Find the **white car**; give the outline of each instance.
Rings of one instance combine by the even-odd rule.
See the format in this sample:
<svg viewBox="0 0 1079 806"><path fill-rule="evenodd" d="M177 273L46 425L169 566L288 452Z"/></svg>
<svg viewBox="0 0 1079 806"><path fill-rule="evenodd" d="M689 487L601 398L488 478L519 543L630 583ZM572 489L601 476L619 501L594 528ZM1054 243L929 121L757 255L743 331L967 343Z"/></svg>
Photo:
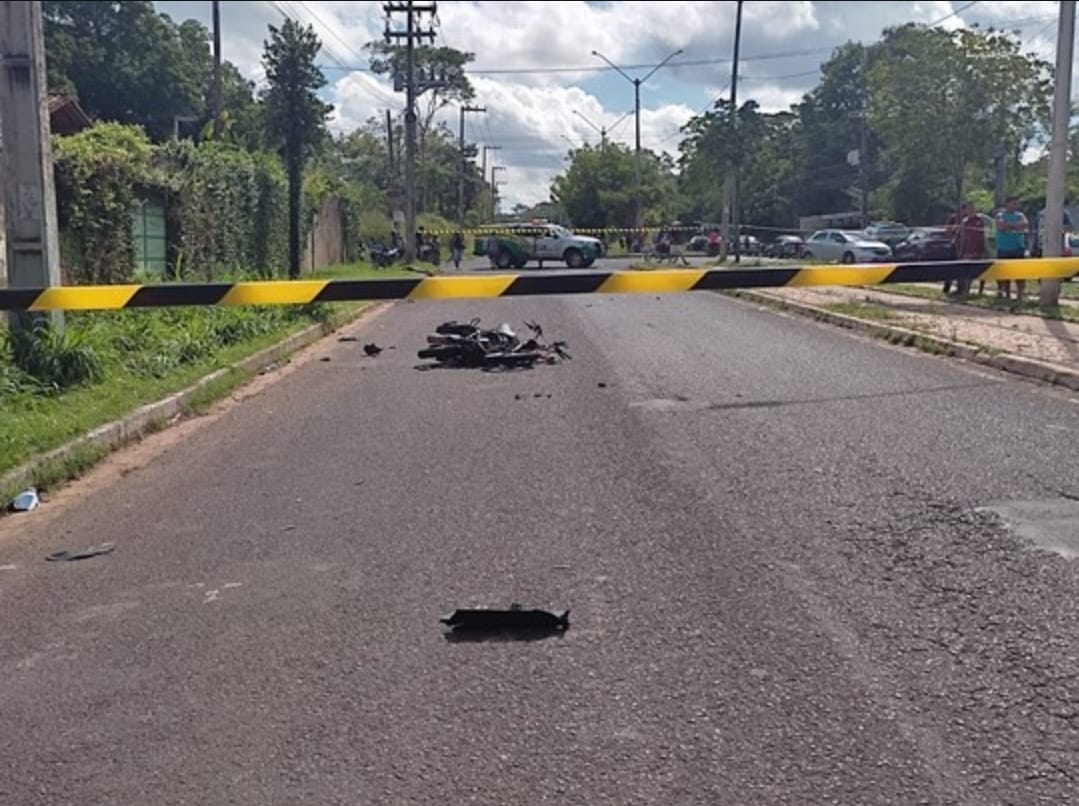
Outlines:
<svg viewBox="0 0 1079 806"><path fill-rule="evenodd" d="M509 224L498 227L512 237L520 238L522 244L528 253L528 257L534 260L564 262L569 268L580 268L590 266L596 258L603 256L606 251L604 243L595 237L578 235L559 224Z"/></svg>
<svg viewBox="0 0 1079 806"><path fill-rule="evenodd" d="M860 233L841 230L821 230L814 233L805 243L803 254L806 259L818 259L826 261L836 261L847 264L877 262L886 262L892 259L892 250L886 243L868 238Z"/></svg>

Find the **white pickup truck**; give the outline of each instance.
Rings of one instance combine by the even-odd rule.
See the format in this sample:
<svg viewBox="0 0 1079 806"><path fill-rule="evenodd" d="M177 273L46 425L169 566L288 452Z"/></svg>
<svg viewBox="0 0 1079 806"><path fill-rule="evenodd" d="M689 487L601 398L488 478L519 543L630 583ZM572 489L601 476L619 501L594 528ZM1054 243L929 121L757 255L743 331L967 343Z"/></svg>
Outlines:
<svg viewBox="0 0 1079 806"><path fill-rule="evenodd" d="M497 267L503 269L512 267L521 268L531 261L561 262L571 268L586 268L605 253L603 242L593 237L577 235L559 224L509 224L492 227L489 235L481 235L476 238L474 254L490 256Z"/></svg>

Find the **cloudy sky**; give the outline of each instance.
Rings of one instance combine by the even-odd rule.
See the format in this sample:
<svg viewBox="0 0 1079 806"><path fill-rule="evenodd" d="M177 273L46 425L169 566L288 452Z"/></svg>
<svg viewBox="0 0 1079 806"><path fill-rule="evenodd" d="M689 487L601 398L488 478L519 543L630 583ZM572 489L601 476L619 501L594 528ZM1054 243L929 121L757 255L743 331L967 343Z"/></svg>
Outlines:
<svg viewBox="0 0 1079 806"><path fill-rule="evenodd" d="M718 94L728 94L735 2L438 2L437 42L476 54L470 73L480 103L488 114L468 116L468 138L476 143L502 146L496 161L505 166L503 195L509 204L545 200L551 177L561 170L570 143L597 142L600 135L573 110L600 126L611 126L633 108L633 84L590 54L595 49L639 77L676 49L684 52L642 86L642 142L645 147L677 153L680 126L692 115L708 108ZM739 98L752 98L768 111L786 108L816 82L820 66L834 47L848 40L874 41L885 27L910 21L954 27L977 25L1017 30L1030 50L1053 59L1057 2L919 0L915 2L776 2L749 0L744 6ZM388 83L366 71L362 46L383 34L384 18L381 2L332 2L316 0L281 0L274 2L226 2L222 2L223 54L258 82L263 77L259 62L267 24L279 24L286 15L313 25L324 42L320 61L329 82L325 95L337 107L331 124L335 131L348 131L388 108L399 114L404 100ZM156 2L157 8L178 20L194 18L209 24L210 2ZM612 139L633 143L632 115L613 130ZM447 113L456 127L456 109Z"/></svg>

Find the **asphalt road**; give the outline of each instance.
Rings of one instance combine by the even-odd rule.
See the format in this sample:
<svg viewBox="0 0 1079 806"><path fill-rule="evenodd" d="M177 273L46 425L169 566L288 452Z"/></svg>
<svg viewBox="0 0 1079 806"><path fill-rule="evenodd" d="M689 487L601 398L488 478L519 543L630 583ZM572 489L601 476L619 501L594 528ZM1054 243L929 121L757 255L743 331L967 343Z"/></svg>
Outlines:
<svg viewBox="0 0 1079 806"><path fill-rule="evenodd" d="M359 336L396 349L365 359L358 343L327 342L314 359L223 414L193 427L163 455L93 490L0 525L0 804L39 804L782 804L1022 806L1079 802L1079 566L1059 554L1035 548L985 506L1011 512L1025 535L1076 530L1079 486L1079 405L1057 391L896 349L707 294L674 297L598 297L401 304L357 328ZM415 350L437 320L475 315L494 321L536 318L575 355L566 365L509 373L416 369ZM572 609L566 635L528 642L453 642L445 638L437 617L457 606L511 604ZM115 553L76 564L45 563L47 552L115 540ZM1041 525L1019 522L1036 510L1056 513Z"/></svg>
<svg viewBox="0 0 1079 806"><path fill-rule="evenodd" d="M599 258L590 269L596 271L625 271L642 264L643 260L639 254L634 256L619 256ZM467 255L462 262L460 270L469 272L490 270L490 262L488 258ZM508 269L509 272L553 271L567 271L568 269L564 263L553 261L545 261L541 270L539 263L531 262L523 269ZM700 268L714 264L716 259L696 253L688 253L685 258L692 267ZM452 261L445 260L440 267L443 272L453 272ZM662 268L676 268L682 265L671 262L664 262Z"/></svg>

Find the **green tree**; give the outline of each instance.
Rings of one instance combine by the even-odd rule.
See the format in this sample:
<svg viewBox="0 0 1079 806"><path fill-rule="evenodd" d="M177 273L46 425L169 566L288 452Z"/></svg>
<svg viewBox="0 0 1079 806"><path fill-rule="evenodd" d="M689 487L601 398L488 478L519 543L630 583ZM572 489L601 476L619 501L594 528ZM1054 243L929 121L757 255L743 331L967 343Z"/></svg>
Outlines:
<svg viewBox="0 0 1079 806"><path fill-rule="evenodd" d="M90 0L45 1L44 6L45 28L50 90L76 95L84 109L94 118L140 125L156 140L170 136L175 116L202 118L206 111L205 97L209 78L210 53L206 28L193 20L177 27L167 15L155 13L151 1L105 2Z"/></svg>
<svg viewBox="0 0 1079 806"><path fill-rule="evenodd" d="M268 85L263 97L268 127L278 139L278 147L286 167L289 189L289 271L291 277L298 277L300 270L301 215L304 165L326 135L325 123L331 108L320 99L317 92L327 81L315 61L322 44L311 26L305 27L287 18L280 28L269 26L270 39L266 42L262 61Z"/></svg>
<svg viewBox="0 0 1079 806"><path fill-rule="evenodd" d="M574 226L590 228L621 228L634 226L636 206L636 188L633 150L625 145L607 142L606 146L585 146L569 152L570 162L566 172L554 178L551 190L551 200L562 208ZM675 211L676 184L673 175L673 165L651 152L642 154L641 193L644 224L669 223Z"/></svg>
<svg viewBox="0 0 1079 806"><path fill-rule="evenodd" d="M686 137L681 146L680 183L683 196L681 215L699 221L717 221L723 210L725 181L737 165L740 178L740 220L750 225L787 227L793 224L796 180L793 159L797 129L797 118L793 113L762 114L756 102L750 101L739 108L736 125L728 100L719 100L712 110L691 119L684 127Z"/></svg>
<svg viewBox="0 0 1079 806"><path fill-rule="evenodd" d="M929 29L911 24L886 31L875 63L869 72L870 122L885 145L897 178L893 183L893 209L909 220L921 220L932 207L956 208L964 194L968 173L988 165L998 144L1017 154L1034 135L1040 122L1047 118L1049 90L1047 63L1021 52L1017 36L995 31ZM926 198L925 190L939 184L932 177L945 177L949 190L946 198ZM927 180L912 198L899 191L917 191L916 177Z"/></svg>

